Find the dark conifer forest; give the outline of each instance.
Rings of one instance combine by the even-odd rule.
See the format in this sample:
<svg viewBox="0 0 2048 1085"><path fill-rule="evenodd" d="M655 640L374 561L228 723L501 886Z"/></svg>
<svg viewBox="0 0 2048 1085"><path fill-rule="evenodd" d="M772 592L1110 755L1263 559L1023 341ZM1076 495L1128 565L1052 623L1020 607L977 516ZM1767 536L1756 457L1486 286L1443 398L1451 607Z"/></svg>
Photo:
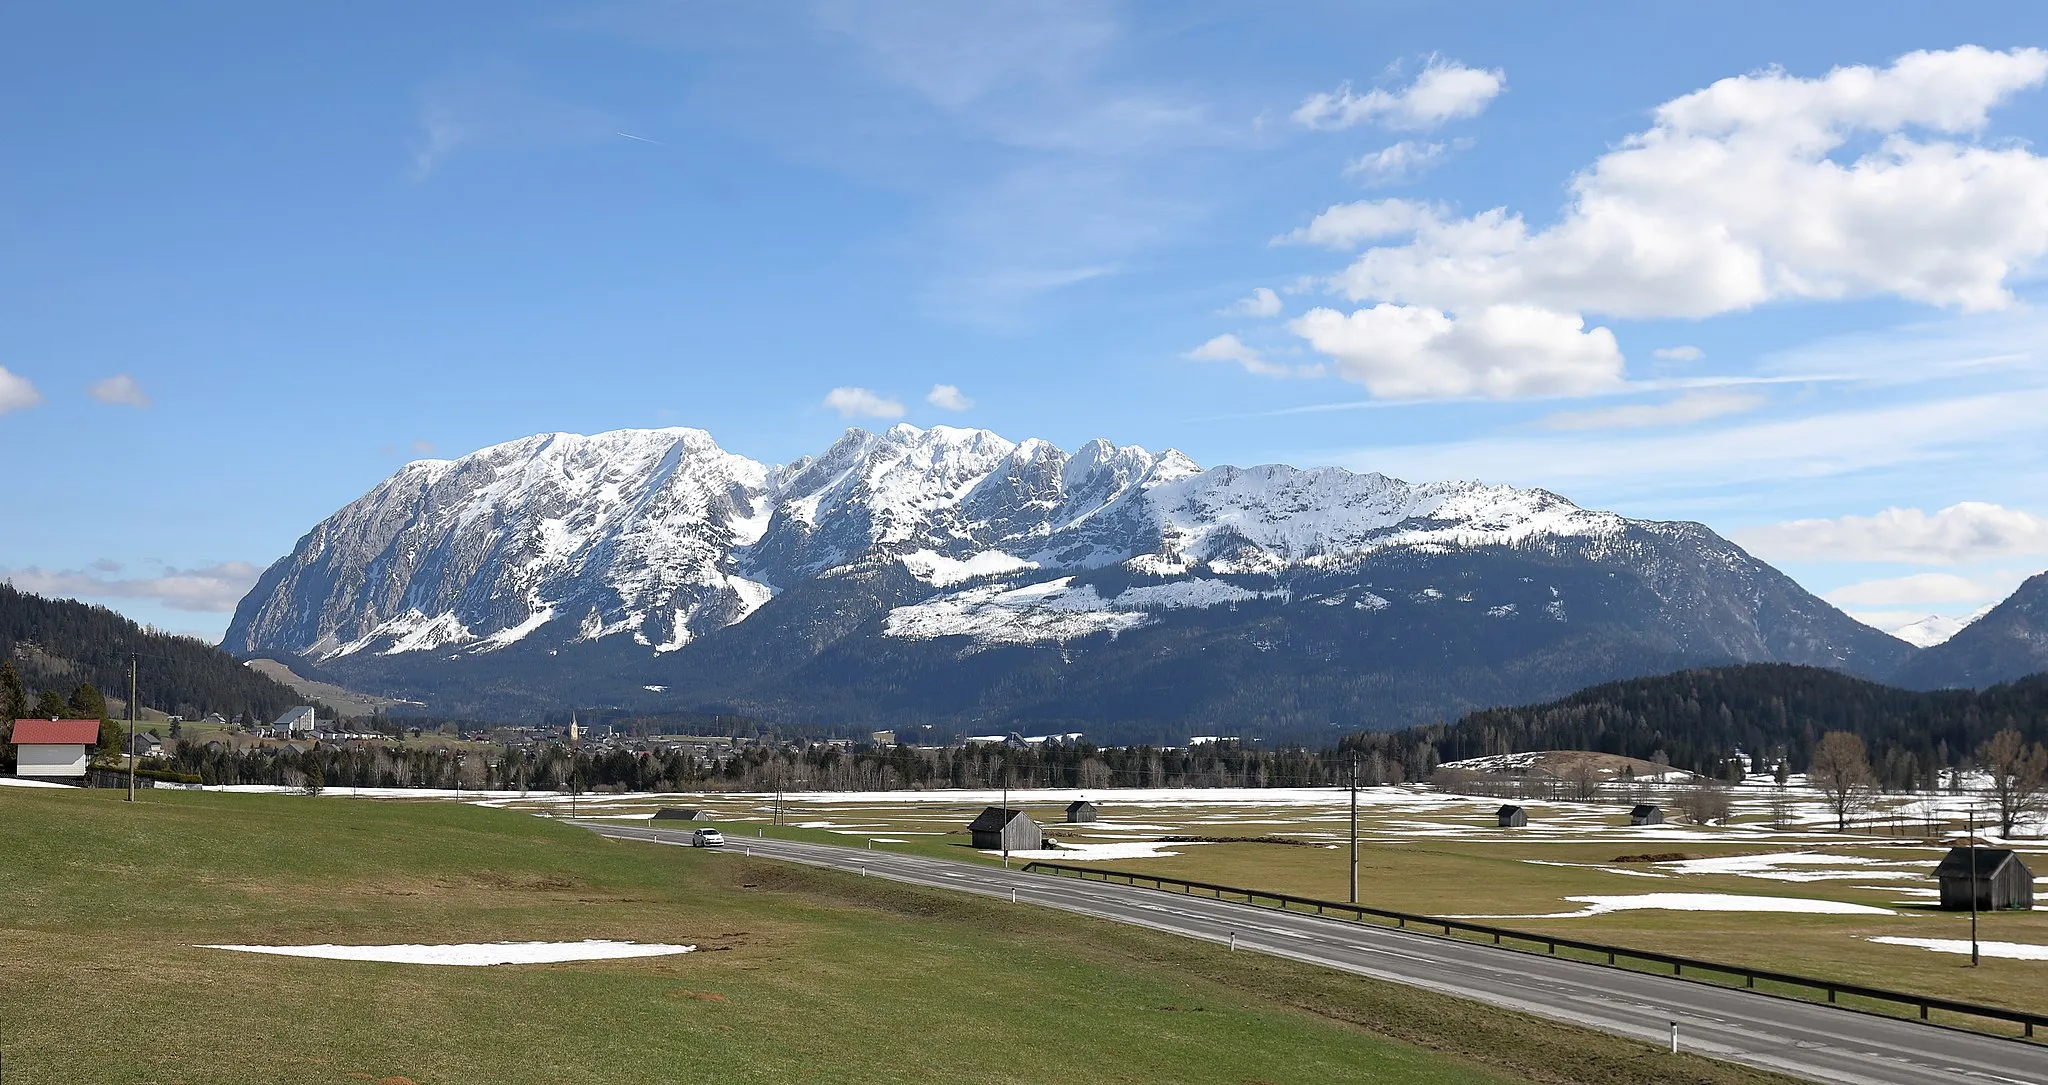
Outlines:
<svg viewBox="0 0 2048 1085"><path fill-rule="evenodd" d="M193 719L216 712L231 720L239 714L266 722L304 699L286 686L247 668L229 654L198 639L147 629L109 609L72 600L46 599L0 582L0 660L11 662L32 702L40 690L55 690L68 699L81 684L89 684L111 698L126 699L130 653L137 657L137 700L141 705Z"/></svg>
<svg viewBox="0 0 2048 1085"><path fill-rule="evenodd" d="M1676 767L1712 775L1720 773L1722 759L1738 750L1760 759L1787 757L1794 771L1804 771L1813 743L1829 731L1847 731L1862 737L1886 788L1923 787L1938 769L1963 766L1983 742L2002 729L2015 728L2029 741L2048 740L2048 673L1980 690L1908 691L1819 668L1774 663L1689 670L1598 685L1546 704L1476 711L1452 724L1413 728L1390 739L1399 748L1423 739L1435 747L1442 762L1500 753L1558 749L1588 750L1649 759L1661 753ZM1354 743L1367 746L1373 736L1357 736Z"/></svg>

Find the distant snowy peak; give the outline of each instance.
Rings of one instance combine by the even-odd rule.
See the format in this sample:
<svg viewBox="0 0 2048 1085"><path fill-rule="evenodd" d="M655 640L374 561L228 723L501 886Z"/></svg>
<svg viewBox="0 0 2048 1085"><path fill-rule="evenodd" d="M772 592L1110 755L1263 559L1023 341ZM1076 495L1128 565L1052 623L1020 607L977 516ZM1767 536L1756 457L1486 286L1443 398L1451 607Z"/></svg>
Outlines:
<svg viewBox="0 0 2048 1085"><path fill-rule="evenodd" d="M226 643L238 652L283 651L326 659L362 654L493 652L536 637L551 645L625 637L655 654L677 650L713 630L745 620L782 590L839 570L899 567L929 590L889 619L896 636L973 635L1002 642L1136 627L1161 609L1234 605L1264 595L1210 578L1344 567L1391 547L1459 549L1626 532L1632 521L1580 508L1551 493L1465 483L1410 484L1381 475L1276 466L1202 468L1180 453L1092 441L1070 454L1042 440L1011 441L985 430L899 425L879 433L850 429L821 454L774 468L725 451L705 431L683 428L530 436L454 459L413 462L317 526L266 574L238 609ZM1110 566L1189 585L1162 593L1134 587L1106 597L1063 578Z"/></svg>
<svg viewBox="0 0 2048 1085"><path fill-rule="evenodd" d="M1993 605L1987 605L1973 613L1960 618L1942 615L1930 615L1888 630L1892 635L1917 647L1926 648L1946 642L1990 611Z"/></svg>

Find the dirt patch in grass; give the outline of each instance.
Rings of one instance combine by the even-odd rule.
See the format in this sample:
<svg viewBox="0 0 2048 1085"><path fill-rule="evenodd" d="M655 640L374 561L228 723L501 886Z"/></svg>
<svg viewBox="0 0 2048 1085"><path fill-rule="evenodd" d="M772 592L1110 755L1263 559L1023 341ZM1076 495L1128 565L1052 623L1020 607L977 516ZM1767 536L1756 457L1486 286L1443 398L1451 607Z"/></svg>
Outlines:
<svg viewBox="0 0 2048 1085"><path fill-rule="evenodd" d="M1668 852L1624 855L1615 857L1611 862L1618 864L1638 864L1685 861L1706 858L1698 854L1682 852Z"/></svg>

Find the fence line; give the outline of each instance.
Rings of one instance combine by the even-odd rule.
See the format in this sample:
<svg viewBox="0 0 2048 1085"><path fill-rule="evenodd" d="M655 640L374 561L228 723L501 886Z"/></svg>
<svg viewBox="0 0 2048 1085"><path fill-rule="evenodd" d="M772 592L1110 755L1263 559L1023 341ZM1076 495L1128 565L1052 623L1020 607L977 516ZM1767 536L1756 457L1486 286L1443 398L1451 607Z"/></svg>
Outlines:
<svg viewBox="0 0 2048 1085"><path fill-rule="evenodd" d="M1111 869L1035 861L1023 867L1025 872L1111 881L1192 895L1207 893L1219 900L1238 899L1249 905L1285 910L1313 910L1317 915L1393 921L1400 928L1426 932L1440 927L1444 938L1456 931L1491 938L1491 944L1513 952L1534 952L1509 943L1543 945L1547 954L1555 957L1561 947L1606 957L1580 963L1638 971L1620 962L1628 959L1670 968L1673 976L1709 983L1698 974L1718 972L1742 978L1744 988L1754 990L1759 981L1824 993L1827 1004L1840 1005L1838 998L1848 996L1917 1010L1918 1020L1929 1021L1931 1010L2021 1026L2025 1038L2033 1039L2037 1026L2048 1027L2048 1015L1869 987L1513 929L1280 893Z"/></svg>

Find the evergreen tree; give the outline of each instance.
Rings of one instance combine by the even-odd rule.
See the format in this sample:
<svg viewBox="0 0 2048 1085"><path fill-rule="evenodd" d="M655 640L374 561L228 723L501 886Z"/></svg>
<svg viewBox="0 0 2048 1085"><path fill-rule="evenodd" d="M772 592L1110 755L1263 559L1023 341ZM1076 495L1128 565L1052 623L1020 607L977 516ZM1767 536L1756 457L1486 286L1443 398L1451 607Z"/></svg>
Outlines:
<svg viewBox="0 0 2048 1085"><path fill-rule="evenodd" d="M69 707L61 694L52 689L45 689L40 693L35 710L35 717L45 719L63 718L69 714Z"/></svg>
<svg viewBox="0 0 2048 1085"><path fill-rule="evenodd" d="M100 718L98 753L106 757L118 757L123 753L124 735L122 724L107 718Z"/></svg>
<svg viewBox="0 0 2048 1085"><path fill-rule="evenodd" d="M0 663L0 714L4 714L5 722L10 724L13 719L27 718L30 706L24 685L11 660Z"/></svg>
<svg viewBox="0 0 2048 1085"><path fill-rule="evenodd" d="M83 719L106 719L108 715L106 701L103 695L90 683L82 683L74 691L68 700L67 705L74 718Z"/></svg>

